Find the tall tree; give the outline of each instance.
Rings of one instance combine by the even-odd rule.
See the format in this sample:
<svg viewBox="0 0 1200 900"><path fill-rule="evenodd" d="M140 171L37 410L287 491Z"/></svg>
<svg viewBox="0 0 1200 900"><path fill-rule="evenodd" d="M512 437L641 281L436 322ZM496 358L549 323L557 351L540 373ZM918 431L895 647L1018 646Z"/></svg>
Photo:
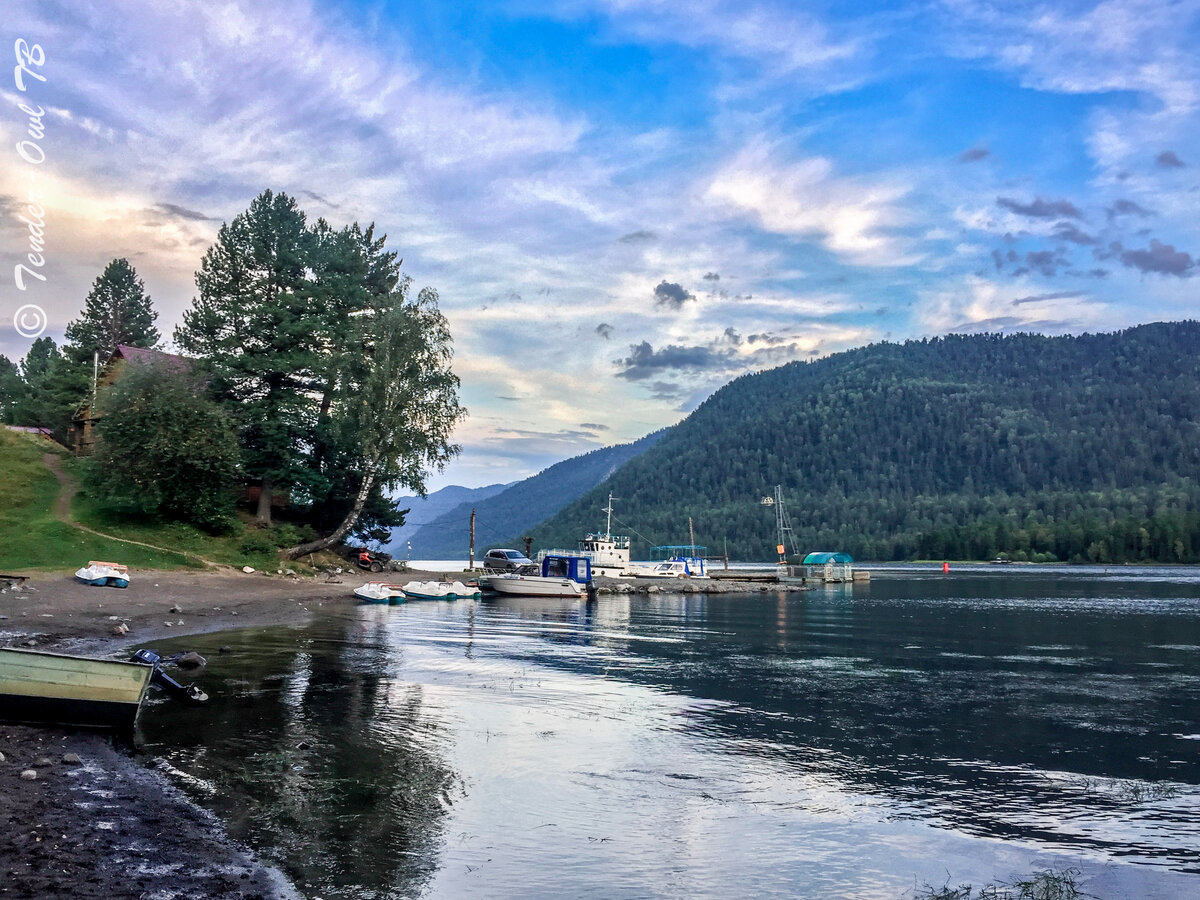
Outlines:
<svg viewBox="0 0 1200 900"><path fill-rule="evenodd" d="M13 402L11 412L12 424L45 428L59 441L65 443L73 415L88 391L88 372L61 353L49 336L35 339L21 364L21 378L25 385Z"/></svg>
<svg viewBox="0 0 1200 900"><path fill-rule="evenodd" d="M428 467L441 468L459 449L449 441L454 426L465 412L457 400L458 379L451 370L452 344L448 326L438 307L436 290L425 288L410 302L407 278L375 308L356 319L357 351L342 372L333 411L334 429L341 445L358 447L356 473L360 482L353 503L338 528L322 539L289 549L288 556L294 558L332 546L353 530L372 493L380 487L411 489L423 494L425 473Z"/></svg>
<svg viewBox="0 0 1200 900"><path fill-rule="evenodd" d="M103 363L119 344L144 348L154 348L161 337L154 324L157 316L143 283L127 259L119 258L111 260L96 280L85 300L85 306L80 318L68 324L64 336L70 342L65 352L77 362L90 361L96 352Z"/></svg>
<svg viewBox="0 0 1200 900"><path fill-rule="evenodd" d="M0 420L6 424L15 424L15 417L18 411L18 406L26 392L26 387L17 364L9 360L6 356L0 355Z"/></svg>
<svg viewBox="0 0 1200 900"><path fill-rule="evenodd" d="M97 446L86 471L88 486L103 502L167 519L191 522L212 530L220 530L232 517L234 500L232 487L238 466L239 452L233 421L221 407L204 396L200 372L161 363L133 363L122 378L98 399L104 415L99 421Z"/></svg>
<svg viewBox="0 0 1200 900"><path fill-rule="evenodd" d="M304 215L293 198L267 190L255 198L247 210L219 229L216 243L206 252L196 279L199 293L174 334L179 347L204 359L212 368L213 386L219 395L233 402L238 417L245 473L261 482L257 519L269 525L275 487L306 485L313 474L306 460L318 414L309 397L319 369L322 315L312 304L307 274L312 240Z"/></svg>

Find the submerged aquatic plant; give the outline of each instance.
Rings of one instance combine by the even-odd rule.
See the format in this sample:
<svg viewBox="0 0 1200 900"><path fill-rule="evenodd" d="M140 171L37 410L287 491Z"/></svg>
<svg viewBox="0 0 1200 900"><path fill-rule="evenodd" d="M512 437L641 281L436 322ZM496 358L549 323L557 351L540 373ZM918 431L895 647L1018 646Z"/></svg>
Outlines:
<svg viewBox="0 0 1200 900"><path fill-rule="evenodd" d="M1080 874L1078 869L1069 868L1061 870L1045 869L1024 878L1015 878L1011 883L997 882L986 884L976 893L971 884L961 884L955 887L949 885L949 880L941 887L935 887L927 884L914 894L915 900L1083 900L1089 896L1079 889L1077 879Z"/></svg>

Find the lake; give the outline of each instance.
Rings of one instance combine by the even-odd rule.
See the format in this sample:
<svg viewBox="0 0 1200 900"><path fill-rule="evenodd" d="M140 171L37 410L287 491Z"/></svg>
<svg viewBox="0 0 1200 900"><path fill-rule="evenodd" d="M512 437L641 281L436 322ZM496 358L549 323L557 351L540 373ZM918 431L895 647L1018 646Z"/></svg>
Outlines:
<svg viewBox="0 0 1200 900"><path fill-rule="evenodd" d="M247 630L187 639L210 663L201 681L213 698L201 711L155 700L141 718L149 759L315 898L759 896L895 898L920 896L933 886L1008 882L1042 869L1077 869L1081 886L1095 897L1200 897L1200 571L1184 568L963 567L944 576L938 566L876 569L870 582L787 594L603 596L596 602L515 598L340 607L303 627Z"/></svg>

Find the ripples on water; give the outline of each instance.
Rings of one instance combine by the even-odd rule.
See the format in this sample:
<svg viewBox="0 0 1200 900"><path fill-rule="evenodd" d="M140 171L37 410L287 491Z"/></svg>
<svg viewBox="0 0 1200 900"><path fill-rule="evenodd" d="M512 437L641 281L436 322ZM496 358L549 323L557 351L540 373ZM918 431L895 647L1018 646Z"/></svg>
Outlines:
<svg viewBox="0 0 1200 900"><path fill-rule="evenodd" d="M1200 579L1190 570L1007 570L943 576L912 568L877 574L869 585L784 595L603 597L597 602L521 600L346 607L301 629L261 629L192 639L211 662L203 681L215 699L201 712L158 703L142 719L149 748L184 789L282 866L311 897L756 895L899 898L923 884L984 883L1045 868L1076 866L1094 896L1193 897L1200 891L1200 621Z"/></svg>

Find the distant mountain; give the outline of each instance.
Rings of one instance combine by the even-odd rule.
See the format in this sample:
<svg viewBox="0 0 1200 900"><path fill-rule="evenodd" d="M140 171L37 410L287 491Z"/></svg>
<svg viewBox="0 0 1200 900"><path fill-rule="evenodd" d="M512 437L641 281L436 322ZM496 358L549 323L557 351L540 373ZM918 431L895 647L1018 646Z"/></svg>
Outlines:
<svg viewBox="0 0 1200 900"><path fill-rule="evenodd" d="M404 525L393 530L389 541L384 550L397 558L404 558L408 551L407 545L420 530L452 509L464 504L478 503L501 492L512 485L498 483L478 488L469 488L458 486L450 486L429 494L426 498L407 496L396 499L399 509L410 509ZM434 557L422 552L414 545L413 552L426 559Z"/></svg>
<svg viewBox="0 0 1200 900"><path fill-rule="evenodd" d="M489 497L468 499L435 518L422 516L426 524L404 540L411 540L413 558L435 559L444 558L467 558L469 543L469 519L472 506L476 509L476 558L488 547L504 546L522 549L521 537L529 533L531 528L558 512L563 506L600 484L623 465L656 445L665 432L658 431L631 443L602 448L558 463L529 478L511 485ZM591 528L595 528L599 523L593 509ZM574 546L579 534L568 545Z"/></svg>
<svg viewBox="0 0 1200 900"><path fill-rule="evenodd" d="M950 336L901 344L884 343L742 377L721 389L656 444L535 530L541 546L571 541L591 527L609 489L621 498L622 518L655 543L686 543L689 516L695 521L696 542L740 559L772 560L777 539L774 509L759 502L781 484L799 550L845 550L862 559L979 559L1005 554L1016 560L1200 562L1200 322L1149 324L1113 334L1049 337L1031 334ZM647 549L634 543L635 559Z"/></svg>

